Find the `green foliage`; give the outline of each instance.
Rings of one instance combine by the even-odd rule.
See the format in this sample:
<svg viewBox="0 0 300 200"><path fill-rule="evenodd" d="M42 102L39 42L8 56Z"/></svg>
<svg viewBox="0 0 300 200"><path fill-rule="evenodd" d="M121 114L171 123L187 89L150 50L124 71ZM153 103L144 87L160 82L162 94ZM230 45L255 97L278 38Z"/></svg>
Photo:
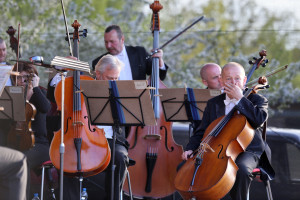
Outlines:
<svg viewBox="0 0 300 200"><path fill-rule="evenodd" d="M234 0L210 0L200 4L198 0L190 0L180 3L174 0L161 1L164 7L160 12L161 31L160 36L160 44L163 44L201 16L205 16L204 20L198 23L163 49L165 62L170 66L167 78L165 82L168 87L193 87L204 88L199 77L199 68L207 62L216 62L222 66L230 61L240 62L248 72L251 67L247 61L254 56L258 57L258 53L263 47L268 51L269 65L265 68L259 68L252 77L257 77L270 71L279 66L289 64L288 70L279 73L269 78L271 87L265 94L269 99L271 105L286 104L299 101L299 88L300 82L299 73L300 65L299 57L300 49L292 45L291 39L297 32L283 31L289 29L293 16L292 14L275 15L257 5L251 0L240 1ZM106 52L103 40L103 33L106 26L113 24L117 24L121 26L125 34L125 44L145 46L150 52L152 48L152 35L150 30L151 12L149 5L154 1L126 0L64 0L69 31L73 32L71 25L76 18L81 25L80 30L88 28L88 38L80 38L80 59L91 63L94 58ZM45 59L50 60L56 55L63 56L69 55L69 48L65 39L65 28L60 1L30 0L2 0L0 4L0 11L2 15L0 27L0 36L8 41L8 36L5 32L10 25L16 27L21 22L21 48L23 59L35 55L42 55ZM47 73L41 73L42 79L42 85L47 85ZM14 58L14 53L9 49L9 59ZM45 71L41 67L40 71Z"/></svg>

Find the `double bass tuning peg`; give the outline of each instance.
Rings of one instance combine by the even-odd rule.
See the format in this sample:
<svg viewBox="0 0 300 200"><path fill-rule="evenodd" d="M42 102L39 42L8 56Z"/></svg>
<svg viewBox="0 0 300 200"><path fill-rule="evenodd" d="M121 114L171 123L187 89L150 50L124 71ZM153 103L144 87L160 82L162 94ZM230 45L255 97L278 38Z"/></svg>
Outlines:
<svg viewBox="0 0 300 200"><path fill-rule="evenodd" d="M82 34L78 35L84 38L88 37L87 36L87 32L88 33L87 29L84 29L78 32ZM67 37L66 35L65 40L68 41L68 36ZM69 35L73 35L75 33L69 33ZM69 38L72 39L73 39L73 37Z"/></svg>

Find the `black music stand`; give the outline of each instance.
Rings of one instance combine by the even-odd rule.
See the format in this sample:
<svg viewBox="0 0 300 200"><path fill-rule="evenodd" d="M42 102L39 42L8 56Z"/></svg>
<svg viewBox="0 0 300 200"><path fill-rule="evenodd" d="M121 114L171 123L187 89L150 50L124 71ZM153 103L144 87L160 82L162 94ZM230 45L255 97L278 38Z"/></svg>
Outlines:
<svg viewBox="0 0 300 200"><path fill-rule="evenodd" d="M111 165L111 170L112 174L111 181L111 199L113 200L114 192L114 178L115 166L114 162L115 156L115 150L116 134L121 134L120 126L138 126L155 125L155 119L149 92L146 81L109 81L81 80L81 87L87 109L89 120L92 125L104 125L113 126L113 141Z"/></svg>
<svg viewBox="0 0 300 200"><path fill-rule="evenodd" d="M5 119L17 121L25 121L25 108L24 104L25 100L23 87L19 86L6 86L3 91L2 95L0 97L0 105L3 109L0 110L0 119Z"/></svg>
<svg viewBox="0 0 300 200"><path fill-rule="evenodd" d="M161 100L164 113L166 121L177 122L192 122L195 120L201 120L202 118L205 107L208 100L213 97L221 94L220 90L203 89L181 88L171 88L169 89L160 89L159 92L161 95ZM190 123L189 134L191 137L191 125ZM189 89L189 95L187 94Z"/></svg>

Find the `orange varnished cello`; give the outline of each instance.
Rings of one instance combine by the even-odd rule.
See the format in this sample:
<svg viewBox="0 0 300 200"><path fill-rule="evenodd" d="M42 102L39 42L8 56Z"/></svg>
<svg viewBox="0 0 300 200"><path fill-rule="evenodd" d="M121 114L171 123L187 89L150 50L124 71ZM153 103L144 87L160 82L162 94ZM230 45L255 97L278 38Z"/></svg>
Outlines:
<svg viewBox="0 0 300 200"><path fill-rule="evenodd" d="M34 133L31 128L31 121L33 121L37 111L36 110L35 106L32 104L27 100L26 99L28 86L31 84L32 76L34 74L30 74L28 78L28 80L24 89L24 94L25 102L24 100L25 110L25 121L15 121L13 124L7 137L7 143L9 147L22 151L28 150L29 149L34 146L35 142L35 138ZM14 35L16 31L12 26L9 26L8 30L6 31L9 35L10 37L10 47L15 51L17 59L16 68L15 70L18 71L18 61L21 57L19 49L20 33L20 25L19 23L18 32L18 39L14 37ZM12 76L15 83L15 86L19 86L17 84L17 76ZM32 73L34 73L33 70Z"/></svg>
<svg viewBox="0 0 300 200"><path fill-rule="evenodd" d="M110 161L110 149L103 130L98 129L94 126L89 126L86 107L83 98L83 96L80 91L80 80L94 80L90 77L81 75L79 71L74 71L73 77L67 77L65 81L64 122L64 127L67 127L64 131L65 154L63 170L66 175L84 177L94 175L104 170L108 165ZM50 148L50 157L53 164L56 168L60 169L60 147L61 141L60 130L54 134L54 136ZM74 56L78 58L79 29L80 25L76 19L72 25L74 28L73 41L74 39ZM62 93L61 92L62 85L60 81L55 90L55 97L57 104L58 110L61 110L62 106L61 97Z"/></svg>
<svg viewBox="0 0 300 200"><path fill-rule="evenodd" d="M202 140L199 147L193 152L192 157L188 159L184 165L179 170L175 179L175 185L176 189L184 199L211 200L216 200L220 199L228 193L232 187L235 181L238 168L234 161L240 153L244 151L251 142L254 136L254 130L248 122L245 116L236 113L236 109L233 108L228 114L213 121L206 129ZM267 60L265 60L266 52L264 49L260 54L261 58L256 60L249 74L251 75L255 69L262 65L264 66ZM260 80L264 80L252 89L248 89L244 95L245 98L252 93L256 93L258 90L268 88L265 79ZM252 77L248 75L249 80Z"/></svg>
<svg viewBox="0 0 300 200"><path fill-rule="evenodd" d="M156 89L151 91L151 96L157 124L156 126L132 127L127 138L130 144L129 153L129 157L136 161L135 165L128 168L130 172L130 178L133 196L138 197L148 197L159 198L167 196L175 192L174 181L177 166L181 161L181 155L183 151L182 147L174 142L172 131L172 123L165 121L160 102L159 101L158 88L166 88L159 79L159 62L158 58L153 58L152 73L150 83L150 85ZM155 1L150 7L153 11L152 27L154 38L153 45L153 49L158 49L159 19L158 13L162 6L159 1ZM124 190L129 191L126 182L124 185Z"/></svg>

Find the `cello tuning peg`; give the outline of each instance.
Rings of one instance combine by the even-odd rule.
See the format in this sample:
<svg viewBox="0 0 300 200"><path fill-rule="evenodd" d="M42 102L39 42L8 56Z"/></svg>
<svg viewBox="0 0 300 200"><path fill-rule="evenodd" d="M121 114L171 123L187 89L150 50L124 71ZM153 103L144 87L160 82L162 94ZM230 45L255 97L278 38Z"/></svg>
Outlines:
<svg viewBox="0 0 300 200"><path fill-rule="evenodd" d="M83 38L87 37L87 33L88 33L87 29L83 29L82 31L78 31L82 33L80 36L85 37Z"/></svg>
<svg viewBox="0 0 300 200"><path fill-rule="evenodd" d="M251 60L249 60L249 64L251 64L251 65L255 63Z"/></svg>
<svg viewBox="0 0 300 200"><path fill-rule="evenodd" d="M256 61L258 59L256 57L252 57L254 58L252 59Z"/></svg>
<svg viewBox="0 0 300 200"><path fill-rule="evenodd" d="M270 61L267 59L266 58L265 63L268 63Z"/></svg>
<svg viewBox="0 0 300 200"><path fill-rule="evenodd" d="M266 66L266 63L263 63L261 64L263 68L264 67Z"/></svg>

